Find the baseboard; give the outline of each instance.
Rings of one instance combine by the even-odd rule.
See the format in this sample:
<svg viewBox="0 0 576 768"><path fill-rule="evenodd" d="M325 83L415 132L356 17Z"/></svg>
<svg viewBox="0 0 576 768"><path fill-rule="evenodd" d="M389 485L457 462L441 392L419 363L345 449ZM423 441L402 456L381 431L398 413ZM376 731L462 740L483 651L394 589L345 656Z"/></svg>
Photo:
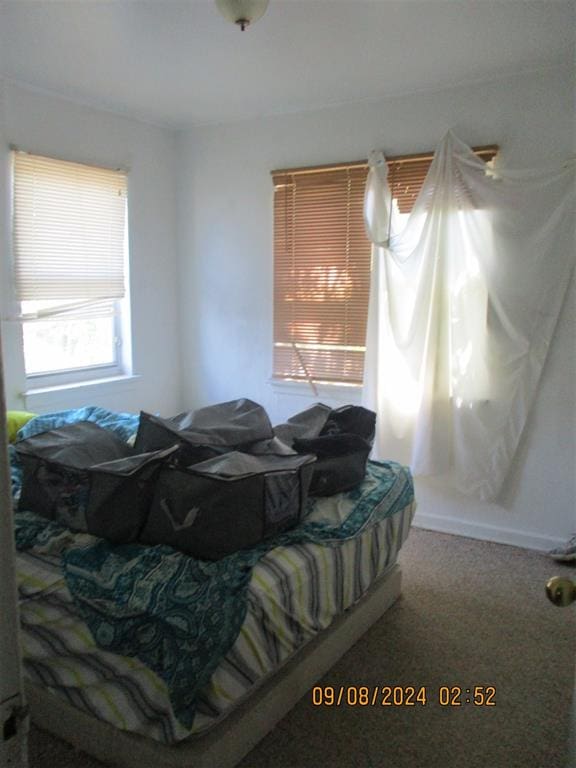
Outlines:
<svg viewBox="0 0 576 768"><path fill-rule="evenodd" d="M529 533L513 529L469 522L458 518L420 512L417 509L413 522L413 526L429 530L510 545L532 550L546 552L565 543L565 539L541 534Z"/></svg>

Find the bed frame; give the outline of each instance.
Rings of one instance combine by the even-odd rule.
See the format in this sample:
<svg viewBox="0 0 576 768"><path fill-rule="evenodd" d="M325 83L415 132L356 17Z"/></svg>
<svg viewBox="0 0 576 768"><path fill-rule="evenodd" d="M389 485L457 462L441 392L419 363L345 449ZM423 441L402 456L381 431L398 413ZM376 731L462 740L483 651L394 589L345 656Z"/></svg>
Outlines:
<svg viewBox="0 0 576 768"><path fill-rule="evenodd" d="M288 659L281 669L263 680L256 690L207 732L192 736L174 745L167 745L117 728L91 716L35 685L27 683L26 692L33 722L38 726L62 738L76 747L102 761L127 768L232 768L264 737L336 662L383 614L399 597L401 589L401 568L395 563L376 581L359 601Z"/></svg>

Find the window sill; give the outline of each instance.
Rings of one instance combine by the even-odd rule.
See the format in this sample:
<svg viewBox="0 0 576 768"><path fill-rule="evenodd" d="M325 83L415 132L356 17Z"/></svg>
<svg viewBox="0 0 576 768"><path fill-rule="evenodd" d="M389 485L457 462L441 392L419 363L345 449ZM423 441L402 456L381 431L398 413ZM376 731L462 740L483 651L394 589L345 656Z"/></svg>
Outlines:
<svg viewBox="0 0 576 768"><path fill-rule="evenodd" d="M75 402L80 398L85 403L88 398L118 395L134 390L141 377L137 375L123 375L45 387L31 388L22 393L27 409L34 412L60 407L75 407Z"/></svg>
<svg viewBox="0 0 576 768"><path fill-rule="evenodd" d="M116 387L120 387L123 391L131 387L127 386L139 380L141 376L135 375L122 375L117 376L70 383L46 387L32 388L27 390L22 394L26 397L49 393L72 390L97 386L100 387L105 386L107 387L112 386L116 392Z"/></svg>
<svg viewBox="0 0 576 768"><path fill-rule="evenodd" d="M275 379L269 379L269 383L275 393L293 396L301 396L311 398L315 400L327 399L344 400L351 399L360 401L362 393L362 385L356 384L348 384L314 383L319 394L316 396L308 382L291 380Z"/></svg>

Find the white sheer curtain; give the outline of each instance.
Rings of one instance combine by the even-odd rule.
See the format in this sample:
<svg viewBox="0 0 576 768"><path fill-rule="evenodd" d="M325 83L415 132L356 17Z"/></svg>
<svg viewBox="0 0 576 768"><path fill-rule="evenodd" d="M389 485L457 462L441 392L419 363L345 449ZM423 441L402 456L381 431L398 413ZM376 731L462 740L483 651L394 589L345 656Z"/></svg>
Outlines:
<svg viewBox="0 0 576 768"><path fill-rule="evenodd" d="M502 487L525 425L574 264L575 162L542 171L509 172L500 167L494 170L449 132L439 145L424 185L410 216L399 216L386 182L387 166L383 154L372 152L365 201L366 227L374 246L364 385L364 403L378 412L378 428L375 447L376 457L397 459L411 465L414 475L442 475L463 491L487 500L495 498Z"/></svg>

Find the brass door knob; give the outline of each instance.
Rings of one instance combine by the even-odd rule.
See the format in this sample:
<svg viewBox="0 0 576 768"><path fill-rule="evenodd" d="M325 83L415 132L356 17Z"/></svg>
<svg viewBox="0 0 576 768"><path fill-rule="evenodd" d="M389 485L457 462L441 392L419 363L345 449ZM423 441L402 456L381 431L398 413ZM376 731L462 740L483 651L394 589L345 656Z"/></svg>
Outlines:
<svg viewBox="0 0 576 768"><path fill-rule="evenodd" d="M546 592L549 599L553 604L559 607L564 607L569 605L576 600L576 586L572 580L565 577L554 577L549 579L546 585Z"/></svg>

